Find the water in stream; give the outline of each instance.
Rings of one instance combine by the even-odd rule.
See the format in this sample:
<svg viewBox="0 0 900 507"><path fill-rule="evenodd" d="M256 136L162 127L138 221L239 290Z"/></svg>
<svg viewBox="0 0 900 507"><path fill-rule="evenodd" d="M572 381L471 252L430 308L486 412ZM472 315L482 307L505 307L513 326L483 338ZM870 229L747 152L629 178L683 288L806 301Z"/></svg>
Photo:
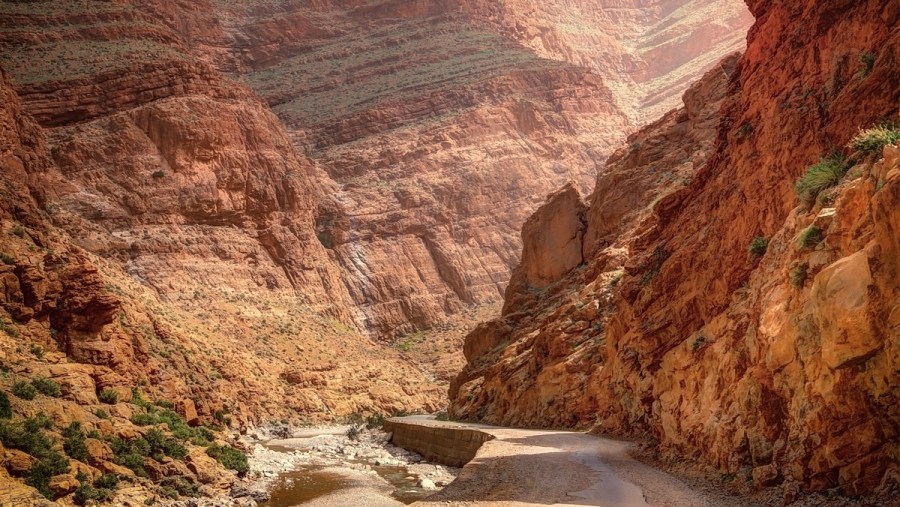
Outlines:
<svg viewBox="0 0 900 507"><path fill-rule="evenodd" d="M293 471L282 473L272 488L270 500L266 503L266 507L293 507L326 495L355 486L353 480L341 474L325 470L330 467L310 465L300 467ZM391 496L404 504L410 504L423 499L432 493L417 486L417 480L411 476L406 467L402 466L370 466L374 471L393 486L394 490Z"/></svg>

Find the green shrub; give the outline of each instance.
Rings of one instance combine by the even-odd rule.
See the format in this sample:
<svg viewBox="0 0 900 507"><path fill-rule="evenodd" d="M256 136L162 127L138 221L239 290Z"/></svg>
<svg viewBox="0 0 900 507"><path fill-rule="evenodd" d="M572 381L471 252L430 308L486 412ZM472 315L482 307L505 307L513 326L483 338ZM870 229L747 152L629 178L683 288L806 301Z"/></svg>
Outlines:
<svg viewBox="0 0 900 507"><path fill-rule="evenodd" d="M26 233L26 231L22 225L17 224L11 230L12 234L20 238L24 238Z"/></svg>
<svg viewBox="0 0 900 507"><path fill-rule="evenodd" d="M12 416L12 410L11 403L8 397L4 392L0 392L0 419L10 419Z"/></svg>
<svg viewBox="0 0 900 507"><path fill-rule="evenodd" d="M802 232L799 239L799 244L801 248L813 248L824 240L824 232L819 227L812 225Z"/></svg>
<svg viewBox="0 0 900 507"><path fill-rule="evenodd" d="M900 124L892 123L884 123L884 124L865 130L861 130L857 136L849 143L848 147L856 151L864 153L867 155L876 155L880 156L885 146L894 144L900 140Z"/></svg>
<svg viewBox="0 0 900 507"><path fill-rule="evenodd" d="M32 380L32 384L37 391L44 395L57 398L61 396L61 391L58 383L48 378L39 377Z"/></svg>
<svg viewBox="0 0 900 507"><path fill-rule="evenodd" d="M177 477L169 477L162 480L160 484L163 489L168 489L173 490L178 494L175 496L176 500L179 496L194 497L200 497L200 486L186 476L179 476Z"/></svg>
<svg viewBox="0 0 900 507"><path fill-rule="evenodd" d="M49 487L50 480L53 476L65 473L69 471L69 460L60 453L54 450L50 450L33 465L26 480L27 484L37 489L44 497L51 499L55 498Z"/></svg>
<svg viewBox="0 0 900 507"><path fill-rule="evenodd" d="M207 450L207 454L218 461L227 468L235 471L243 476L249 469L247 456L239 450L230 446L225 446L211 445Z"/></svg>
<svg viewBox="0 0 900 507"><path fill-rule="evenodd" d="M101 503L110 501L114 496L114 491L118 482L118 477L113 474L106 474L96 480L93 485L86 483L86 480L80 480L81 484L75 493L73 500L76 505L85 506L89 501L93 501ZM104 478L112 477L116 480L110 486L105 486Z"/></svg>
<svg viewBox="0 0 900 507"><path fill-rule="evenodd" d="M85 444L85 440L86 436L80 422L74 421L68 427L64 429L62 434L64 439L63 446L64 450L68 456L82 462L87 463L89 459L89 454Z"/></svg>
<svg viewBox="0 0 900 507"><path fill-rule="evenodd" d="M42 359L44 355L44 351L42 347L38 345L32 345L30 348L30 352L36 357L39 359Z"/></svg>
<svg viewBox="0 0 900 507"><path fill-rule="evenodd" d="M134 414L131 418L132 423L139 426L149 426L161 424L166 424L175 437L182 441L187 440L194 442L202 442L195 445L206 445L215 438L212 433L206 428L191 428L179 413L166 409L160 410L149 404L145 404L146 412Z"/></svg>
<svg viewBox="0 0 900 507"><path fill-rule="evenodd" d="M158 170L152 173L152 177L155 179L160 179L165 177L165 172L161 170Z"/></svg>
<svg viewBox="0 0 900 507"><path fill-rule="evenodd" d="M13 384L12 393L16 396L25 400L32 400L36 397L37 393L37 389L30 383L22 381L18 381Z"/></svg>
<svg viewBox="0 0 900 507"><path fill-rule="evenodd" d="M106 404L116 404L118 401L118 393L112 389L106 388L101 391L98 395L99 401Z"/></svg>
<svg viewBox="0 0 900 507"><path fill-rule="evenodd" d="M69 468L69 460L55 449L54 441L42 431L49 428L51 424L48 418L41 413L34 417L19 421L0 421L0 441L5 447L20 450L32 456L37 460L32 467L26 479L26 483L36 489L44 496L52 499L53 495L49 488L49 481L52 476L67 472Z"/></svg>
<svg viewBox="0 0 900 507"><path fill-rule="evenodd" d="M808 264L800 264L792 268L790 272L790 279L792 284L795 288L799 288L803 287L808 276Z"/></svg>
<svg viewBox="0 0 900 507"><path fill-rule="evenodd" d="M851 165L845 157L839 153L833 153L814 165L809 167L806 173L799 179L795 185L796 192L805 203L810 204L814 203L817 197L823 190L837 185L848 170Z"/></svg>
<svg viewBox="0 0 900 507"><path fill-rule="evenodd" d="M150 449L150 456L158 461L162 461L165 455L179 460L184 459L187 455L187 449L173 438L168 437L160 430L155 428L150 430L145 434L144 438L149 445Z"/></svg>
<svg viewBox="0 0 900 507"><path fill-rule="evenodd" d="M0 252L0 261L7 265L14 265L17 263L16 262L15 258L6 253Z"/></svg>
<svg viewBox="0 0 900 507"><path fill-rule="evenodd" d="M106 410L102 409L97 409L93 412L95 416L101 419L109 419L109 414Z"/></svg>
<svg viewBox="0 0 900 507"><path fill-rule="evenodd" d="M760 257L764 255L767 251L769 241L765 237L755 236L751 242L749 247L749 251L753 256Z"/></svg>
<svg viewBox="0 0 900 507"><path fill-rule="evenodd" d="M147 401L143 399L142 395L138 387L132 387L132 397L130 403L137 406L145 408L152 408L152 404Z"/></svg>
<svg viewBox="0 0 900 507"><path fill-rule="evenodd" d="M113 489L117 488L120 479L117 474L104 474L96 479L93 484L95 487L109 489Z"/></svg>
<svg viewBox="0 0 900 507"><path fill-rule="evenodd" d="M115 437L109 441L112 450L114 455L114 462L132 470L138 477L146 477L147 473L144 467L144 459L150 455L151 451L150 446L146 440L140 437L130 440Z"/></svg>
<svg viewBox="0 0 900 507"><path fill-rule="evenodd" d="M366 424L366 428L371 429L382 428L384 424L385 420L385 416L381 413L377 413L367 417Z"/></svg>

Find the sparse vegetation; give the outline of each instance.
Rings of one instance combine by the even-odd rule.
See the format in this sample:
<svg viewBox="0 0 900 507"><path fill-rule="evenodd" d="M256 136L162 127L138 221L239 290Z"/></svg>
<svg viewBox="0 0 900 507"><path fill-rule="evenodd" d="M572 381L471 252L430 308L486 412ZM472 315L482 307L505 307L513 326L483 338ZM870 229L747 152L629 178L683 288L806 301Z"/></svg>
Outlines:
<svg viewBox="0 0 900 507"><path fill-rule="evenodd" d="M184 476L166 478L160 483L162 495L170 498L177 499L181 496L192 497L196 497L200 496L200 490L199 485L194 482L189 478Z"/></svg>
<svg viewBox="0 0 900 507"><path fill-rule="evenodd" d="M151 451L149 443L144 439L139 437L132 440L128 440L116 437L109 441L109 443L114 455L114 462L132 470L138 477L146 477L147 473L144 467L144 458L149 456Z"/></svg>
<svg viewBox="0 0 900 507"><path fill-rule="evenodd" d="M858 58L860 63L863 67L860 71L860 78L865 78L870 74L874 67L877 58L876 54L871 52L866 51L859 53Z"/></svg>
<svg viewBox="0 0 900 507"><path fill-rule="evenodd" d="M159 429L153 428L145 434L144 438L149 445L150 450L149 455L158 461L162 461L165 456L180 460L184 459L187 455L187 449L174 438L168 437Z"/></svg>
<svg viewBox="0 0 900 507"><path fill-rule="evenodd" d="M50 477L69 471L69 460L55 449L54 441L42 431L51 428L51 422L42 413L38 415L24 420L16 421L0 421L0 441L5 447L20 450L32 456L37 460L32 467L26 479L26 483L36 489L46 497L52 499L53 495L49 488Z"/></svg>
<svg viewBox="0 0 900 507"><path fill-rule="evenodd" d="M0 252L0 261L7 265L14 265L17 263L16 262L15 258L8 254L3 252Z"/></svg>
<svg viewBox="0 0 900 507"><path fill-rule="evenodd" d="M880 156L885 146L894 144L900 141L900 124L888 122L865 130L861 130L857 136L852 139L848 146L851 149L869 155L873 155Z"/></svg>
<svg viewBox="0 0 900 507"><path fill-rule="evenodd" d="M12 416L12 409L10 401L8 397L4 392L0 391L0 419L10 419Z"/></svg>
<svg viewBox="0 0 900 507"><path fill-rule="evenodd" d="M385 416L381 413L377 413L367 417L366 422L366 428L371 429L382 428L384 424L385 420Z"/></svg>
<svg viewBox="0 0 900 507"><path fill-rule="evenodd" d="M147 412L139 413L135 413L131 418L131 423L141 426L149 426L165 424L176 438L183 441L188 440L195 445L208 445L215 437L209 429L202 427L194 428L190 427L180 414L168 409L159 409L145 402L144 407Z"/></svg>
<svg viewBox="0 0 900 507"><path fill-rule="evenodd" d="M89 456L85 441L86 436L83 430L81 423L77 421L73 421L68 427L64 429L62 434L64 439L63 446L64 450L68 456L82 462L87 463Z"/></svg>
<svg viewBox="0 0 900 507"><path fill-rule="evenodd" d="M41 377L34 378L31 383L36 390L42 394L52 397L61 397L61 392L60 385L56 382L50 379Z"/></svg>
<svg viewBox="0 0 900 507"><path fill-rule="evenodd" d="M20 238L24 238L26 233L26 231L23 226L17 224L12 228L11 233L16 236Z"/></svg>
<svg viewBox="0 0 900 507"><path fill-rule="evenodd" d="M799 264L793 267L790 272L790 280L792 284L795 288L799 288L803 287L808 276L808 264L804 263L803 264Z"/></svg>
<svg viewBox="0 0 900 507"><path fill-rule="evenodd" d="M30 347L30 351L32 355L39 359L42 359L44 355L44 351L42 347L39 345L33 345Z"/></svg>
<svg viewBox="0 0 900 507"><path fill-rule="evenodd" d="M358 440L362 430L363 426L360 424L351 424L347 430L345 434L350 440Z"/></svg>
<svg viewBox="0 0 900 507"><path fill-rule="evenodd" d="M152 173L152 177L155 179L161 179L165 177L165 172L161 170L158 170Z"/></svg>
<svg viewBox="0 0 900 507"><path fill-rule="evenodd" d="M801 248L810 249L816 246L824 240L824 232L819 227L812 225L804 230L800 235L799 244Z"/></svg>
<svg viewBox="0 0 900 507"><path fill-rule="evenodd" d="M98 395L98 398L101 403L108 404L114 404L118 403L118 393L114 390L107 388L101 391Z"/></svg>
<svg viewBox="0 0 900 507"><path fill-rule="evenodd" d="M12 393L16 396L21 399L28 400L32 400L36 397L37 393L37 389L30 383L23 381L18 381L14 383L12 389Z"/></svg>
<svg viewBox="0 0 900 507"><path fill-rule="evenodd" d="M11 337L16 338L20 335L17 330L11 326L9 322L4 319L0 318L0 331L2 331Z"/></svg>
<svg viewBox="0 0 900 507"><path fill-rule="evenodd" d="M750 254L756 257L761 257L767 252L769 241L765 237L757 236L753 238L750 244L749 249Z"/></svg>
<svg viewBox="0 0 900 507"><path fill-rule="evenodd" d="M246 455L236 448L229 446L223 446L213 445L207 448L207 454L218 461L224 466L229 469L238 472L238 474L243 475L249 470L248 460Z"/></svg>
<svg viewBox="0 0 900 507"><path fill-rule="evenodd" d="M701 335L696 338L693 342L691 346L692 353L693 352L695 352L701 348L706 342L707 341L705 337Z"/></svg>
<svg viewBox="0 0 900 507"><path fill-rule="evenodd" d="M739 138L743 139L751 135L754 131L752 124L748 122L744 122L739 128L737 133Z"/></svg>
<svg viewBox="0 0 900 507"><path fill-rule="evenodd" d="M846 173L851 164L844 155L836 152L824 158L816 164L808 168L807 172L799 179L795 185L795 189L802 201L810 205L814 203L819 194L826 189L837 185Z"/></svg>

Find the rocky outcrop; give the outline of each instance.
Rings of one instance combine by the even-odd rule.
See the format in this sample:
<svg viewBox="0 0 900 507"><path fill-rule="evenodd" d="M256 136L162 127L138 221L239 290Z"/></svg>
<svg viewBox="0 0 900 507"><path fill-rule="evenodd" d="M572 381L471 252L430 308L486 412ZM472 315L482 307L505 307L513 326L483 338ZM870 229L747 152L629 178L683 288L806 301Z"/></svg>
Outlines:
<svg viewBox="0 0 900 507"><path fill-rule="evenodd" d="M825 159L835 146L844 147L858 132L896 114L898 37L895 28L900 13L890 2L827 4L816 2L748 1L758 23L750 31L748 50L732 76L711 155L696 145L650 133L658 146L636 137L609 161L610 176L651 145L656 156L670 151L674 157L651 166L662 182L669 172L684 183L630 202L604 189L623 188L640 195L642 184L607 186L601 174L587 213L586 269L573 272L545 293L508 295L503 319L513 331L504 340L510 345L470 363L451 388L453 414L498 422L534 425L596 426L597 431L652 437L664 457L698 458L726 473L741 474L758 486L782 484L787 502L801 489L896 495L896 399L897 343L896 208L892 174L896 172L896 147L868 154L841 148L852 162L835 162L839 175L850 169L837 187L823 192L816 203L798 201L793 186L812 164ZM693 166L690 172L671 171Z"/></svg>
<svg viewBox="0 0 900 507"><path fill-rule="evenodd" d="M731 55L685 93L684 106L629 137L629 144L611 156L603 173L598 176L595 190L585 206L571 187L554 194L523 228L523 243L544 255L523 255L523 262L514 271L500 318L481 324L465 338L467 366L450 386L451 414L457 417L482 419L497 423L530 426L588 425L594 420L596 405L583 394L591 372L601 364L612 295L628 259L628 244L641 235L652 214L652 204L688 183L714 145L715 132L730 76L735 74L739 55ZM526 275L553 266L555 276L539 279ZM561 236L551 225L556 222L569 225L568 233ZM569 262L557 262L564 257L553 252L556 248L572 254ZM579 247L577 253L570 252L572 245ZM574 241L559 241L560 236Z"/></svg>

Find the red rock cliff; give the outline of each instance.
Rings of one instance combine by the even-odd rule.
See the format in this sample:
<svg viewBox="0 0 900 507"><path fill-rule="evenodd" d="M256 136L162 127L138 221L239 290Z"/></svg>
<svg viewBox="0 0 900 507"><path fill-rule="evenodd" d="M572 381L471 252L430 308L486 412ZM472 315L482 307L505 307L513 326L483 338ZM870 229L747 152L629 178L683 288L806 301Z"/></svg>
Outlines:
<svg viewBox="0 0 900 507"><path fill-rule="evenodd" d="M648 199L631 199L630 187L612 193L604 181L629 161L622 151L611 159L609 176L601 176L588 213L585 272L574 272L542 294L507 293L503 325L474 332L469 339L508 346L473 360L451 388L455 414L523 424L595 425L599 431L652 436L666 456L697 457L725 471L744 474L757 485L782 484L788 500L800 486L816 491L838 488L848 494L878 491L889 497L896 489L898 339L900 335L898 280L897 148L887 147L869 155L844 147L860 130L896 117L900 96L898 66L900 9L892 2L747 2L756 17L746 53L732 76L712 154L682 187L648 204ZM852 159L836 166L850 171L815 203L799 203L794 183L812 166L836 148ZM635 137L629 157L639 157L646 145ZM684 146L651 133L674 153ZM617 228L621 216L644 215ZM671 171L675 161L664 161L655 170Z"/></svg>

